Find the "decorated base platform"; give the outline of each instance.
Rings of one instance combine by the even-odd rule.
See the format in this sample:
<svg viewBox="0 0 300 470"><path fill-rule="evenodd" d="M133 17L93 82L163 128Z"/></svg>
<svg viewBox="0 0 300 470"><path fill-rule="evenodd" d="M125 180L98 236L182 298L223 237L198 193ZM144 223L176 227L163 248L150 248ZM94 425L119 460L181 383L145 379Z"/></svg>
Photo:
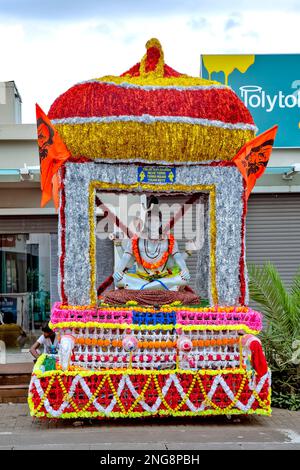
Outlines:
<svg viewBox="0 0 300 470"><path fill-rule="evenodd" d="M53 418L85 418L161 416L182 416L248 414L270 415L271 411L270 406L270 375L269 371L254 384L251 373L241 369L217 371L207 370L190 371L182 370L148 371L132 370L82 371L61 371L57 370L41 372L41 367L45 360L45 356L41 356L34 369L30 385L29 398L31 416Z"/></svg>
<svg viewBox="0 0 300 470"><path fill-rule="evenodd" d="M178 416L227 414L270 414L270 374L267 368L261 373L255 371L249 360L251 353L243 339L250 337L254 340L261 328L261 314L247 307L215 307L167 306L156 309L152 307L80 307L64 306L58 303L53 306L50 324L60 338L64 335L71 336L74 346L68 369L63 370L58 356L41 356L35 365L29 391L29 404L32 416L55 418L84 418L162 416ZM135 351L128 350L124 341L128 334L136 339ZM190 347L181 349L181 340L189 342Z"/></svg>
<svg viewBox="0 0 300 470"><path fill-rule="evenodd" d="M133 306L113 307L78 307L66 306L56 303L53 307L50 326L57 334L59 339L64 335L71 335L74 341L73 354L69 365L91 370L104 369L171 369L198 370L215 369L219 370L243 367L247 359L247 352L242 346L241 342L244 334L258 335L262 325L260 313L246 307L223 307L167 306L158 308ZM126 348L126 339L137 341L133 350ZM178 345L179 340L188 342L187 349Z"/></svg>

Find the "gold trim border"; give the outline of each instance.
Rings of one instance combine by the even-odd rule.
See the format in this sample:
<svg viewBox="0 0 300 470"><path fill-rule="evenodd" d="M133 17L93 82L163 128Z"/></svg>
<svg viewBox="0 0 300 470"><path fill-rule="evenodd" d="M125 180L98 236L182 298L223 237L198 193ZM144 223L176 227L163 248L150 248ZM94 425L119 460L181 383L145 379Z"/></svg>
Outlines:
<svg viewBox="0 0 300 470"><path fill-rule="evenodd" d="M131 192L136 190L143 191L161 192L165 191L172 192L182 191L186 193L197 192L209 192L209 205L210 227L210 285L212 297L214 305L218 305L218 296L216 278L216 197L216 189L215 185L193 185L191 186L179 184L168 185L140 183L138 182L132 184L114 183L109 183L95 180L90 182L89 187L89 215L90 237L90 244L89 253L91 272L90 281L91 279L90 292L91 305L96 305L97 301L96 288L96 253L95 216L95 189L124 191Z"/></svg>

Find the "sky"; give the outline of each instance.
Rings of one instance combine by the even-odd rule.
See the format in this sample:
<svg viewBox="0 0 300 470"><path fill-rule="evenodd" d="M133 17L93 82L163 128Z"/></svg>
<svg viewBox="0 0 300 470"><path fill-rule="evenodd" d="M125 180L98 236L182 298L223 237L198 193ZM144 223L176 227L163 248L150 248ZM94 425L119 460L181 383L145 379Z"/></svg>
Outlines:
<svg viewBox="0 0 300 470"><path fill-rule="evenodd" d="M166 63L180 72L199 77L200 63L200 54L221 53L300 53L299 27L300 21L300 0L151 0L0 0L0 81L14 80L22 97L22 118L24 123L33 123L35 119L35 102L39 103L46 113L56 97L78 82L106 75L119 75L139 61L145 52L145 43L152 37L157 37L163 46Z"/></svg>

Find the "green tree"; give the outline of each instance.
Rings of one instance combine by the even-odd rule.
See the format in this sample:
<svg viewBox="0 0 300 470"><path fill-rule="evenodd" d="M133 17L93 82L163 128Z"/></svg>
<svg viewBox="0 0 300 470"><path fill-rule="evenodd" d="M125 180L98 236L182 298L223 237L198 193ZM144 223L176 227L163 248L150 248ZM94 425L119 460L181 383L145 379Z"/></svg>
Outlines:
<svg viewBox="0 0 300 470"><path fill-rule="evenodd" d="M292 410L296 410L300 409L300 291L300 271L295 277L289 290L285 287L276 268L272 264L268 263L261 267L252 265L248 267L249 273L249 285L250 299L258 304L264 316L264 328L260 335L264 349L272 374L272 399L273 405L283 408L288 408Z"/></svg>

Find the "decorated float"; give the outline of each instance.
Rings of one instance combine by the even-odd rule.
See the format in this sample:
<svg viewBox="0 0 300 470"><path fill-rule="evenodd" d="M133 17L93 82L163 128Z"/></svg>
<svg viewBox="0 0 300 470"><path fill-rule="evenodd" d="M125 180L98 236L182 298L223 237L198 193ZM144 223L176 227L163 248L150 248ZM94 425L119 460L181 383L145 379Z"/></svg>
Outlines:
<svg viewBox="0 0 300 470"><path fill-rule="evenodd" d="M166 64L160 43L152 38L146 45L146 53L140 62L120 76L107 76L77 84L56 99L46 117L39 109L38 130L42 176L43 203L50 199L52 183L58 198L59 230L59 280L60 302L53 304L50 325L60 339L58 354L40 356L33 370L28 399L31 414L36 417L59 418L110 418L154 416L182 416L248 414L270 415L271 378L258 335L262 327L262 315L248 306L247 272L245 260L245 221L248 197L256 179L264 170L271 152L275 128L255 139L256 127L249 112L235 93L228 86L178 73ZM133 231L116 222L125 234L118 246L120 255L112 273L101 286L97 285L97 241L96 232L99 191L121 194L144 195L143 214L139 230ZM203 207L203 244L194 254L197 258L197 286L192 290L186 252L180 249L173 228L184 212L184 208L163 226L159 200L166 195L170 198L181 195L189 205L201 200Z"/></svg>

